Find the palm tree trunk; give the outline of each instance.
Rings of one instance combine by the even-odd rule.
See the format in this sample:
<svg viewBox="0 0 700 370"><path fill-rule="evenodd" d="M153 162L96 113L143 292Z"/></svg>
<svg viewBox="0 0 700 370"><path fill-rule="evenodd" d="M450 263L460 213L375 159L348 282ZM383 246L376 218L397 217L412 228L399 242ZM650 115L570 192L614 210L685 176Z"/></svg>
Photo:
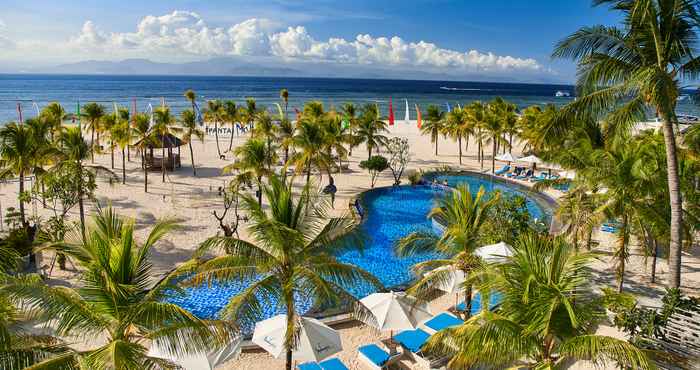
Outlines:
<svg viewBox="0 0 700 370"><path fill-rule="evenodd" d="M166 153L165 144L162 149L162 159L161 164L162 180L163 184L165 182L166 164L165 160L166 158Z"/></svg>
<svg viewBox="0 0 700 370"><path fill-rule="evenodd" d="M79 180L78 189L78 201L79 209L80 223L81 235L84 240L85 238L85 215L83 195L83 181L82 166L80 161L78 161L78 171L79 177L78 182Z"/></svg>
<svg viewBox="0 0 700 370"><path fill-rule="evenodd" d="M126 152L125 148L122 148L122 183L125 184L126 174L125 170Z"/></svg>
<svg viewBox="0 0 700 370"><path fill-rule="evenodd" d="M146 194L148 191L148 170L147 165L145 162L145 150L143 150L141 154L142 160L142 167L144 171L144 190Z"/></svg>
<svg viewBox="0 0 700 370"><path fill-rule="evenodd" d="M655 283L656 281L656 269L658 253L658 242L655 237L651 240L653 245L652 258L651 279L651 283Z"/></svg>
<svg viewBox="0 0 700 370"><path fill-rule="evenodd" d="M91 139L90 146L91 158L91 162L94 163L94 155L95 137L95 131L94 126L93 127L91 130ZM92 124L94 125L94 123Z"/></svg>
<svg viewBox="0 0 700 370"><path fill-rule="evenodd" d="M111 151L111 169L114 169L114 148L113 144L110 144L111 148L110 147Z"/></svg>
<svg viewBox="0 0 700 370"><path fill-rule="evenodd" d="M497 142L496 141L496 137L494 137L494 141L492 147L492 174L495 174L495 162L496 150L497 152L496 146Z"/></svg>
<svg viewBox="0 0 700 370"><path fill-rule="evenodd" d="M307 172L306 183L308 184L310 180L311 170L311 165L310 161L307 165Z"/></svg>
<svg viewBox="0 0 700 370"><path fill-rule="evenodd" d="M472 288L471 284L469 284L466 289L465 294L465 319L467 319L471 316L472 301L471 297L472 293ZM482 297L482 307L484 303L483 300L483 295ZM467 272L464 273L467 274Z"/></svg>
<svg viewBox="0 0 700 370"><path fill-rule="evenodd" d="M368 161L371 157L372 155L372 149L373 149L371 145L366 146L368 147Z"/></svg>
<svg viewBox="0 0 700 370"><path fill-rule="evenodd" d="M24 171L20 169L19 174L19 203L20 215L23 227L24 225L25 227L27 223L26 220L24 203L22 195L24 192Z"/></svg>
<svg viewBox="0 0 700 370"><path fill-rule="evenodd" d="M228 150L227 150L229 153L232 149L233 139L234 135L235 123L232 123L231 126L231 133Z"/></svg>
<svg viewBox="0 0 700 370"><path fill-rule="evenodd" d="M288 342L286 345L286 355L285 370L292 370L292 358L293 350ZM294 320L293 309L287 308L287 332L294 329ZM288 334L287 337L291 337Z"/></svg>
<svg viewBox="0 0 700 370"><path fill-rule="evenodd" d="M676 147L675 136L669 113L667 112L662 112L663 122L663 129L665 145L667 168L667 178L670 198L671 214L669 253L669 287L674 288L679 288L681 281L681 272L682 224L682 199L681 195Z"/></svg>
<svg viewBox="0 0 700 370"><path fill-rule="evenodd" d="M462 137L460 136L458 136L458 140L459 154L459 164L462 165Z"/></svg>
<svg viewBox="0 0 700 370"><path fill-rule="evenodd" d="M221 157L221 153L219 144L218 127L218 122L215 122L215 138L217 149L218 156Z"/></svg>
<svg viewBox="0 0 700 370"><path fill-rule="evenodd" d="M259 205L262 205L262 176L258 176L258 192L257 196Z"/></svg>
<svg viewBox="0 0 700 370"><path fill-rule="evenodd" d="M619 246L620 250L617 252L618 256L618 264L616 270L618 281L618 288L617 286L618 293L622 293L624 288L624 275L626 267L627 247L628 240L629 236L627 216L622 216L622 224L619 231L620 235Z"/></svg>
<svg viewBox="0 0 700 370"><path fill-rule="evenodd" d="M435 154L437 157L438 153L438 147L439 135L436 131L435 140Z"/></svg>
<svg viewBox="0 0 700 370"><path fill-rule="evenodd" d="M190 141L188 144L191 156L192 167L193 171L193 176L197 177L196 176L196 170L193 153L193 148L190 139Z"/></svg>
<svg viewBox="0 0 700 370"><path fill-rule="evenodd" d="M513 135L514 134L510 133L509 138L509 148L508 146L509 153L513 154L512 153L512 145Z"/></svg>

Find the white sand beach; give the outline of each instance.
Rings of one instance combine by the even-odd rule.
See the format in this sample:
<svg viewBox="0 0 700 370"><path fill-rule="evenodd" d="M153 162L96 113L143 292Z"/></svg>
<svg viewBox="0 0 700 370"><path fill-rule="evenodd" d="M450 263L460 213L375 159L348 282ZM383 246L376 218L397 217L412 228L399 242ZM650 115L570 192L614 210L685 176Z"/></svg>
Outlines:
<svg viewBox="0 0 700 370"><path fill-rule="evenodd" d="M208 136L205 141L193 143L198 176L194 178L190 165L189 151L185 145L181 149L183 167L168 175L164 184L158 172L149 173L149 193L143 191L143 174L135 154L127 165L127 180L125 185L100 181L96 194L101 205L111 204L120 213L134 218L141 238L156 220L167 217L177 219L182 227L156 246L152 260L158 272L166 272L187 259L203 240L220 232L217 221L212 215L213 210L221 209L221 200L216 190L232 178L221 174L222 167L233 162L233 153L225 153L226 160L219 159L214 138ZM464 164L459 166L457 144L440 136L438 157L434 155L434 147L427 136L420 136L414 122L409 124L399 121L391 130L391 135L408 137L412 156L409 169L428 169L448 165L454 168L482 171L476 159L476 143L470 143L469 150L463 157ZM659 259L656 284L649 284L650 259L646 260L639 250L633 249L626 275L626 290L638 294L642 303L650 305L659 304L658 299L663 295L666 276L668 269L665 259ZM355 149L349 160L349 171L334 176L338 191L335 203L335 213L347 212L349 201L370 186L369 175L359 167L359 162L366 158L367 152L361 147ZM364 344L375 343L388 337L388 333L381 333L357 322L338 325L344 349L338 356L351 369L362 369L356 358L357 347ZM284 359L274 359L263 351L244 351L239 358L224 365L221 369L253 370L283 368ZM700 294L700 248L694 246L692 250L685 252L683 258L682 288L686 293ZM0 184L0 201L3 214L8 207L17 207L17 182ZM612 263L607 256L595 264L597 283L611 285L615 278ZM68 264L69 271L60 271L57 266L53 269L49 283L74 285L77 275ZM595 236L603 252L610 254L613 235L598 232ZM430 304L436 313L454 303L452 296L444 296ZM40 202L36 201L28 206L28 213L46 218L50 213L43 209ZM393 181L390 171L381 174L376 186L390 186ZM101 165L110 166L110 153L103 153L95 160ZM52 255L43 255L39 261L39 266L50 266ZM115 154L116 173L121 175L121 156ZM229 138L220 138L221 151L228 149ZM618 335L611 327L601 327L598 331ZM233 138L234 147L245 141L247 136ZM74 220L78 218L77 207L69 214ZM417 368L413 364L405 363L403 368ZM555 198L560 194L550 190L549 195ZM245 237L245 223L239 231ZM483 169L490 169L490 159ZM496 162L497 169L504 164ZM95 205L91 204L88 210L93 210ZM519 149L512 154L519 154Z"/></svg>

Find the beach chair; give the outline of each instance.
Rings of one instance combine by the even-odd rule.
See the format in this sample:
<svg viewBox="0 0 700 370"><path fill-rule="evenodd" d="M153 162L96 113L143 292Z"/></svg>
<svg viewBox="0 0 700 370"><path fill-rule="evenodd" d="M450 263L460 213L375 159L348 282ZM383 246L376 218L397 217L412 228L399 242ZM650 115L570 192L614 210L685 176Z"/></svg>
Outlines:
<svg viewBox="0 0 700 370"><path fill-rule="evenodd" d="M537 182L548 179L548 176L546 172L540 172L540 174L532 177L528 180L532 182Z"/></svg>
<svg viewBox="0 0 700 370"><path fill-rule="evenodd" d="M368 368L374 370L381 370L387 368L401 357L402 353L391 355L386 351L375 344L369 344L358 348L358 360Z"/></svg>
<svg viewBox="0 0 700 370"><path fill-rule="evenodd" d="M407 352L412 360L424 368L433 369L438 369L449 361L447 356L437 356L426 352L422 349L431 335L421 329L416 329L414 330L405 330L394 336L394 340L400 344Z"/></svg>
<svg viewBox="0 0 700 370"><path fill-rule="evenodd" d="M494 172L496 173L493 174L500 176L506 173L510 170L510 166L506 165L507 166L504 166L500 169Z"/></svg>
<svg viewBox="0 0 700 370"><path fill-rule="evenodd" d="M514 171L506 174L506 177L511 178L512 178L516 177L520 175L524 169L523 167L515 167Z"/></svg>
<svg viewBox="0 0 700 370"><path fill-rule="evenodd" d="M332 358L318 363L314 362L309 362L298 365L297 368L299 370L349 370L347 366L346 366L337 358Z"/></svg>
<svg viewBox="0 0 700 370"><path fill-rule="evenodd" d="M515 177L516 179L521 180L526 180L532 176L533 175L533 171L530 169L526 171L526 173Z"/></svg>
<svg viewBox="0 0 700 370"><path fill-rule="evenodd" d="M446 312L444 312L435 316L431 319L423 323L426 332L430 334L434 334L441 330L452 327L462 325L464 321L451 314Z"/></svg>

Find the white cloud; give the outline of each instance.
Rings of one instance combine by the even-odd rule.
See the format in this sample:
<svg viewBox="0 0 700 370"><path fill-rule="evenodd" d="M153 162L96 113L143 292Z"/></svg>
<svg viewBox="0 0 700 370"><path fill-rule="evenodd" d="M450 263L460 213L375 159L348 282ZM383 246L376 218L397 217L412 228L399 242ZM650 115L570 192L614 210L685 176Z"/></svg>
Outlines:
<svg viewBox="0 0 700 370"><path fill-rule="evenodd" d="M541 71L545 70L535 59L504 56L473 50L461 51L442 48L435 44L425 41L409 42L397 36L389 37L377 37L367 34L358 34L355 39L331 38L327 40L317 40L302 26L294 26L282 29L279 24L268 19L252 18L228 27L211 27L197 13L186 11L175 11L169 14L158 16L149 15L140 20L134 32L108 33L101 30L91 21L86 21L79 34L69 40L67 47L90 52L91 56L105 59L122 57L189 58L235 55L246 56L269 56L292 60L322 61L353 64L399 66L461 71Z"/></svg>

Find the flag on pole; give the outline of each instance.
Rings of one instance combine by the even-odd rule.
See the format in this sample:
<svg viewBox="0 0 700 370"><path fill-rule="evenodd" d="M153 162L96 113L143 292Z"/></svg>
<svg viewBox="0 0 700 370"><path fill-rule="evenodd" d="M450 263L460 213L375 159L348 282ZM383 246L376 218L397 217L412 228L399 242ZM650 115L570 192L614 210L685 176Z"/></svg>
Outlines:
<svg viewBox="0 0 700 370"><path fill-rule="evenodd" d="M448 114L450 111L451 113L451 108L449 102L446 102L446 106Z"/></svg>
<svg viewBox="0 0 700 370"><path fill-rule="evenodd" d="M388 121L390 126L393 126L395 121L394 113L393 108L392 101L390 97L389 99L389 110Z"/></svg>
<svg viewBox="0 0 700 370"><path fill-rule="evenodd" d="M409 112L409 106L408 101L409 100L405 99L405 123L409 123L410 119Z"/></svg>
<svg viewBox="0 0 700 370"><path fill-rule="evenodd" d="M417 127L420 129L422 125L422 117L421 113L417 104L414 106L416 107L417 121Z"/></svg>

